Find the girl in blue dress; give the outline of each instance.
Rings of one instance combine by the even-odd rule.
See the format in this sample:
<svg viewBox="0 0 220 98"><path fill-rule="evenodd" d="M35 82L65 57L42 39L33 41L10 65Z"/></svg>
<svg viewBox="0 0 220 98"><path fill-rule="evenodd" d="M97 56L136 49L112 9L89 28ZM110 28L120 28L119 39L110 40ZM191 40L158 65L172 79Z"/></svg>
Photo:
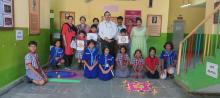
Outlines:
<svg viewBox="0 0 220 98"><path fill-rule="evenodd" d="M105 47L103 53L105 53L99 56L99 61L98 59L99 63L99 66L100 70L99 75L99 79L105 81L109 80L113 78L114 74L112 70L113 70L114 62L114 58L113 56L109 54L109 48Z"/></svg>
<svg viewBox="0 0 220 98"><path fill-rule="evenodd" d="M82 58L84 65L84 76L87 78L92 79L97 77L98 75L99 69L97 65L98 65L98 50L95 46L95 42L94 40L90 40L89 42L88 40L88 46L84 52L84 53L82 57Z"/></svg>

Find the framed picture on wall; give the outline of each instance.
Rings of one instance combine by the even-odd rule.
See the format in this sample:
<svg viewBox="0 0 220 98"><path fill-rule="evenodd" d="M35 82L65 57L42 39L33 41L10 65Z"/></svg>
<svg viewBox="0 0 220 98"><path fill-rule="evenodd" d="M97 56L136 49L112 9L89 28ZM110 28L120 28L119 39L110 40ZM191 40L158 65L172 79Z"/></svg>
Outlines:
<svg viewBox="0 0 220 98"><path fill-rule="evenodd" d="M0 0L0 28L10 28L14 27L14 7L13 0Z"/></svg>
<svg viewBox="0 0 220 98"><path fill-rule="evenodd" d="M160 36L162 25L162 15L148 15L147 18L147 24L148 34L151 36Z"/></svg>
<svg viewBox="0 0 220 98"><path fill-rule="evenodd" d="M113 16L109 19L112 21L117 24L117 17L113 17ZM102 16L101 19L102 22L104 20L104 16Z"/></svg>
<svg viewBox="0 0 220 98"><path fill-rule="evenodd" d="M3 21L4 25L3 23L4 27L13 27L13 19L11 15L4 15L3 17Z"/></svg>
<svg viewBox="0 0 220 98"><path fill-rule="evenodd" d="M136 26L135 19L136 21L136 17L141 17L141 10L126 10L125 13L125 25L128 25L128 21L131 19L132 20L134 25Z"/></svg>
<svg viewBox="0 0 220 98"><path fill-rule="evenodd" d="M60 11L60 28L62 28L62 25L67 22L68 15L69 16L73 16L73 24L75 24L75 12L69 11Z"/></svg>
<svg viewBox="0 0 220 98"><path fill-rule="evenodd" d="M40 0L29 0L29 28L30 26L29 33L31 35L39 35L40 33Z"/></svg>

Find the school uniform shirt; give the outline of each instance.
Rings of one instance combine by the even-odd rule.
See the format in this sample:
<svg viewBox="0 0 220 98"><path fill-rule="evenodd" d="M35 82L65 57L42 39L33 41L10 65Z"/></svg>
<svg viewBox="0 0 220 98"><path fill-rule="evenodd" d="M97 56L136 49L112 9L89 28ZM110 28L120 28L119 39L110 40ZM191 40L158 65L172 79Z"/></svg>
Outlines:
<svg viewBox="0 0 220 98"><path fill-rule="evenodd" d="M161 65L165 68L163 69L167 69L170 65L174 63L175 60L177 60L177 55L175 51L171 51L169 52L165 50L163 51L162 52L160 56L161 57L159 58L164 60L164 65Z"/></svg>
<svg viewBox="0 0 220 98"><path fill-rule="evenodd" d="M28 65L29 66L30 63L34 69L38 71L39 69L39 59L37 54L35 53L28 52L30 53L26 54L25 59L25 63L26 75L29 79L34 80L41 80L43 79L39 77L30 69L29 69Z"/></svg>
<svg viewBox="0 0 220 98"><path fill-rule="evenodd" d="M63 34L61 35L65 37L67 46L63 49L66 49L64 51L65 55L73 55L73 49L71 47L71 43L74 36L75 38L76 33L77 32L73 30L74 26L75 25L69 25L68 23L64 23L66 24L63 24L62 31L61 33Z"/></svg>
<svg viewBox="0 0 220 98"><path fill-rule="evenodd" d="M92 65L96 62L94 61L98 61L98 49L97 48L89 49L91 48L86 48L86 50L84 52L82 59L83 60L90 66L94 66ZM96 68L95 66L94 69L90 71L88 68L88 67L85 66L84 69L84 76L87 78L96 78L98 75L99 69L97 64Z"/></svg>
<svg viewBox="0 0 220 98"><path fill-rule="evenodd" d="M137 72L141 71L143 69L139 69L144 65L144 60L142 58L136 59L138 58L133 58L131 62L131 64L135 69Z"/></svg>
<svg viewBox="0 0 220 98"><path fill-rule="evenodd" d="M117 64L115 72L116 77L120 77L124 78L128 77L130 73L128 67L129 58L128 54L126 54L118 53L116 59L117 63L118 61L118 66Z"/></svg>
<svg viewBox="0 0 220 98"><path fill-rule="evenodd" d="M156 65L159 65L159 61L158 57L154 56L156 57L152 58L149 56L145 59L145 63L147 67L151 70L156 70L154 69L158 66Z"/></svg>
<svg viewBox="0 0 220 98"><path fill-rule="evenodd" d="M104 21L100 23L98 27L99 29L99 33L98 33L102 40L103 39L104 40L106 36L108 39L115 39L115 38L117 35L117 26L114 22L110 21L108 21L104 20Z"/></svg>
<svg viewBox="0 0 220 98"><path fill-rule="evenodd" d="M102 54L101 56L100 54L98 61L101 66L103 69L104 70L106 71L107 70L112 66L114 65L114 57L110 55L106 55ZM108 72L110 73L105 74L104 75L100 69L99 75L99 79L101 80L105 80L104 81L112 79L114 74L113 75L113 71Z"/></svg>
<svg viewBox="0 0 220 98"><path fill-rule="evenodd" d="M60 57L58 58L62 59L64 55L64 52L62 48L58 47L55 47L55 46L51 48L50 55L51 59L50 57L50 64L55 65L57 64L59 60L57 62L55 59L56 57Z"/></svg>

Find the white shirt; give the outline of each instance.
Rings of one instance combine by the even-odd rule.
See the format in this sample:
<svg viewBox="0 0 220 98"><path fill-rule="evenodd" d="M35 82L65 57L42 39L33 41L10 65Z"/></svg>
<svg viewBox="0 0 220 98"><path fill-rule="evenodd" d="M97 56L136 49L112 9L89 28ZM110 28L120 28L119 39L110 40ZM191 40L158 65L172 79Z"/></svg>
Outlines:
<svg viewBox="0 0 220 98"><path fill-rule="evenodd" d="M101 38L104 39L107 37L109 39L115 39L115 38L117 35L117 26L114 22L110 21L109 22L104 20L104 21L100 23L98 27L99 29L99 33L98 33Z"/></svg>

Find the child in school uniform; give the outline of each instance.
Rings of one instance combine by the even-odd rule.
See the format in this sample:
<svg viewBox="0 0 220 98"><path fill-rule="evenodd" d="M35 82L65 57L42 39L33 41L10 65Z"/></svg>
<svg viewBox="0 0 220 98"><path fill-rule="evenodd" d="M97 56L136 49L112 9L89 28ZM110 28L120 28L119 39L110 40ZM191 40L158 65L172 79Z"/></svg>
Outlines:
<svg viewBox="0 0 220 98"><path fill-rule="evenodd" d="M173 48L174 48L172 42L166 42L164 45L164 49L161 54L160 57L161 61L161 65L162 73L167 73L167 77L170 77L171 79L174 78L174 74L176 73L168 73L171 72L175 72L174 69L175 71L177 60L177 55ZM173 71L170 71L171 70Z"/></svg>
<svg viewBox="0 0 220 98"><path fill-rule="evenodd" d="M146 73L147 77L151 79L158 79L159 77L159 73L157 69L157 68L159 64L159 60L157 56L155 56L156 54L156 49L154 47L150 47L149 51L149 55L150 56L146 57L145 62L146 66L145 67L147 72Z"/></svg>
<svg viewBox="0 0 220 98"><path fill-rule="evenodd" d="M134 54L134 57L131 62L132 67L135 73L135 76L133 77L138 78L144 78L142 75L142 73L144 65L144 59L142 57L142 53L140 49L137 49Z"/></svg>
<svg viewBox="0 0 220 98"><path fill-rule="evenodd" d="M98 35L98 28L96 24L92 24L94 25L91 25L89 34L90 33L95 34L97 35L97 39L92 39L96 41L96 46L99 51L100 54L101 52L101 48L100 37ZM90 38L89 40L91 40Z"/></svg>
<svg viewBox="0 0 220 98"><path fill-rule="evenodd" d="M75 57L77 59L79 66L78 65L79 69L81 69L83 65L82 64L82 57L84 52L84 48L86 47L86 32L82 30L79 32L79 34L76 39L76 43L78 41L84 41L84 45L80 47L84 47L83 49L78 49L78 45L79 47L78 43L77 45Z"/></svg>
<svg viewBox="0 0 220 98"><path fill-rule="evenodd" d="M98 63L98 50L95 46L95 42L94 40L90 40L89 42L88 40L88 45L87 45L88 47L86 48L82 58L84 66L84 77L89 78L87 79L92 79L97 77L98 75L99 70Z"/></svg>
<svg viewBox="0 0 220 98"><path fill-rule="evenodd" d="M99 56L99 61L98 59L99 65L99 70L100 68L99 76L98 76L100 80L106 81L112 79L114 76L113 70L114 64L114 57L108 53L110 52L108 47L105 47L103 51L103 54Z"/></svg>
<svg viewBox="0 0 220 98"><path fill-rule="evenodd" d="M63 58L64 54L64 51L61 47L61 41L60 40L56 40L55 42L55 46L52 47L50 52L49 59L49 63L53 69L58 69L63 63L64 65L64 61L65 62Z"/></svg>
<svg viewBox="0 0 220 98"><path fill-rule="evenodd" d="M130 74L128 66L130 61L129 62L129 57L127 53L127 49L126 46L121 46L120 49L120 53L117 54L116 59L116 68L115 73L116 77L123 78L129 77Z"/></svg>
<svg viewBox="0 0 220 98"><path fill-rule="evenodd" d="M37 42L33 41L30 41L28 44L29 53L26 54L25 59L25 66L27 79L34 83L34 84L39 85L44 85L48 80L47 76L46 75L42 69L40 65L39 58L38 59L38 54L36 52L37 46Z"/></svg>

